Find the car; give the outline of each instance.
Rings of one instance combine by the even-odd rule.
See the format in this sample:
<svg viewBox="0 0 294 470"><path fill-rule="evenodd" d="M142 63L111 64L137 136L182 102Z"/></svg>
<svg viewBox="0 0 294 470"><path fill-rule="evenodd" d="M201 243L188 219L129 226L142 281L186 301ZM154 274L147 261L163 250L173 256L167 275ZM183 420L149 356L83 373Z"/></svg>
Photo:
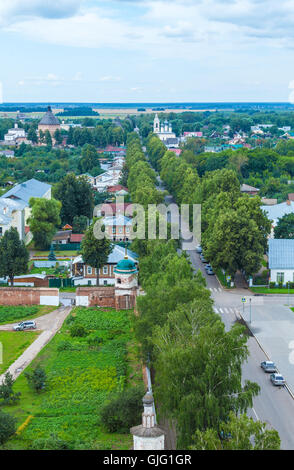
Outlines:
<svg viewBox="0 0 294 470"><path fill-rule="evenodd" d="M282 375L277 373L274 373L270 375L270 379L273 385L277 386L281 386L285 385L285 380Z"/></svg>
<svg viewBox="0 0 294 470"><path fill-rule="evenodd" d="M212 268L211 264L207 263L209 264L206 264L205 268L206 270L211 269L212 269Z"/></svg>
<svg viewBox="0 0 294 470"><path fill-rule="evenodd" d="M210 275L215 275L215 274L212 268L208 269L207 270L207 274Z"/></svg>
<svg viewBox="0 0 294 470"><path fill-rule="evenodd" d="M200 245L199 244L196 248L196 252L198 253L202 253L202 249Z"/></svg>
<svg viewBox="0 0 294 470"><path fill-rule="evenodd" d="M276 367L274 363L275 362L269 361L262 361L260 365L262 369L266 372L270 372L272 373L276 372Z"/></svg>
<svg viewBox="0 0 294 470"><path fill-rule="evenodd" d="M203 254L202 255L201 253L200 258L203 263L208 263L208 262L205 258Z"/></svg>
<svg viewBox="0 0 294 470"><path fill-rule="evenodd" d="M35 321L24 321L17 324L17 325L13 327L14 331L21 331L29 329L36 329L37 327Z"/></svg>

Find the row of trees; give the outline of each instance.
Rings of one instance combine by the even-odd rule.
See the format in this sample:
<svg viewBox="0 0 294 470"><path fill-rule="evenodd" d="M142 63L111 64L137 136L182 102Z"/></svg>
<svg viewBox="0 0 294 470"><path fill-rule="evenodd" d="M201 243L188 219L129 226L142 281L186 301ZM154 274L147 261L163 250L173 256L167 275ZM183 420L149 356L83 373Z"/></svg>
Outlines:
<svg viewBox="0 0 294 470"><path fill-rule="evenodd" d="M267 237L272 226L261 209L261 202L259 197L252 198L240 193L240 182L238 178L236 169L220 169L208 172L200 179L195 168L190 164L177 157L171 152L163 152L163 145L157 137L152 136L148 139L147 146L148 151L160 172L161 177L178 203L201 204L202 244L205 254L212 263L215 268L222 268L233 277L238 270L243 271L248 275L252 275L260 268L262 259L267 246Z"/></svg>
<svg viewBox="0 0 294 470"><path fill-rule="evenodd" d="M259 387L256 383L246 382L242 387L241 376L241 366L248 354L246 343L247 339L243 327L237 324L227 333L220 318L213 310L213 303L209 292L205 286L205 281L200 272L194 275L189 261L185 254L178 255L176 242L172 240L147 240L143 247L136 240L133 244L140 255L140 283L146 295L137 298L137 307L139 314L135 319L135 331L137 339L141 346L141 351L144 362L149 358L155 371L155 395L162 415L176 422L178 448L198 447L201 438L202 448L209 448L207 433L219 436L230 413L235 417L252 405L252 398L258 393ZM136 164L136 160L133 156L134 140L136 141L137 155L141 155L140 161L144 161L138 139L130 140L129 175ZM275 431L263 431L260 441L264 444L272 436L271 448L279 448L279 437ZM155 160L155 148L160 148L158 142L154 141L153 155L149 158ZM181 191L178 187L177 198L182 199ZM177 185L176 177L169 185ZM174 161L174 172L179 169ZM222 442L218 437L218 447ZM197 172L193 177L199 178Z"/></svg>

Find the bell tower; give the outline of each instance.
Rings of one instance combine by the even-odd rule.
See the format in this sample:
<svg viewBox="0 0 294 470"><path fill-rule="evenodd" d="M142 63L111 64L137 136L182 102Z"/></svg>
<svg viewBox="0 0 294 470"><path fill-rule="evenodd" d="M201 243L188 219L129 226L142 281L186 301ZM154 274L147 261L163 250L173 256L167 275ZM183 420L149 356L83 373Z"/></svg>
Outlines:
<svg viewBox="0 0 294 470"><path fill-rule="evenodd" d="M155 116L153 129L154 133L159 133L160 131L160 122L158 116L158 114L155 115Z"/></svg>

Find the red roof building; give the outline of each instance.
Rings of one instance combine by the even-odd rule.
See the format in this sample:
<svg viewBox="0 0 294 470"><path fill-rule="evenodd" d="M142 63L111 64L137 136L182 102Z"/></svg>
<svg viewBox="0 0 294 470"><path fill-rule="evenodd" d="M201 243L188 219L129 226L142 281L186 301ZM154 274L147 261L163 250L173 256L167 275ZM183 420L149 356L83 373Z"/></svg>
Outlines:
<svg viewBox="0 0 294 470"><path fill-rule="evenodd" d="M116 185L108 187L107 192L114 193L118 192L119 191L123 190L127 192L128 192L128 188L124 187L124 186L117 184L119 185Z"/></svg>
<svg viewBox="0 0 294 470"><path fill-rule="evenodd" d="M70 243L81 243L82 239L84 238L85 234L71 234L70 241Z"/></svg>

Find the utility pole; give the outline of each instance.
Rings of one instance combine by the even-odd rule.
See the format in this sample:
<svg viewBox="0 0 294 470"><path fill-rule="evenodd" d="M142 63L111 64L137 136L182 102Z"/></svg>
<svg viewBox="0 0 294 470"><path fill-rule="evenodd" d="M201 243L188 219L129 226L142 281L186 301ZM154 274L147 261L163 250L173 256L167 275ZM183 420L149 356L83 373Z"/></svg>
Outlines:
<svg viewBox="0 0 294 470"><path fill-rule="evenodd" d="M250 323L251 325L252 318L252 314L251 303L251 299L252 301L251 297L249 298L250 304Z"/></svg>

